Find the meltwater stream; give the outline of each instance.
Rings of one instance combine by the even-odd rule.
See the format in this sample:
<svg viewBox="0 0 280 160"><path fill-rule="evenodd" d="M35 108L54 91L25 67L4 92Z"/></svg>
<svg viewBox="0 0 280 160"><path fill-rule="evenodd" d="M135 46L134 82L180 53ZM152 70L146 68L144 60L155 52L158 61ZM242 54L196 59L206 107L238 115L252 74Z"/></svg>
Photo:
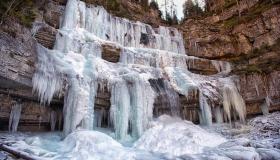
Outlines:
<svg viewBox="0 0 280 160"><path fill-rule="evenodd" d="M200 109L199 116L200 124L211 125L213 120L217 122L230 122L232 114L243 122L245 120L246 108L243 100L238 91L234 78L226 75L230 72L230 65L225 62L212 62L220 73L212 76L197 75L189 71L186 62L192 59L186 55L181 33L175 28L164 27L154 28L149 25L139 22L134 22L110 15L103 7L87 5L83 2L78 0L68 0L64 17L57 35L54 49L50 50L38 45L38 62L33 79L33 90L39 95L41 103L48 105L55 96L64 96L63 117L63 136L52 135L47 137L39 136L21 135L22 139L13 146L21 150L26 150L33 155L45 159L113 159L151 159L171 159L188 154L199 154L205 152L215 158L227 159L228 155L221 149L208 149L226 142L226 139L214 133L209 132L187 121L164 115L154 120L153 110L156 97L163 97L173 116L178 116L178 107L180 109L179 94L187 97L191 91L198 93ZM110 127L100 132L98 119L102 116L102 112L95 112L95 98L98 91L98 87L107 88L111 95L109 115ZM120 48L120 57L118 63L112 63L102 59L104 44ZM254 158L259 158L255 150L245 149L247 159ZM53 117L52 121L57 121ZM235 149L237 154L239 149ZM125 148L121 143L125 144Z"/></svg>

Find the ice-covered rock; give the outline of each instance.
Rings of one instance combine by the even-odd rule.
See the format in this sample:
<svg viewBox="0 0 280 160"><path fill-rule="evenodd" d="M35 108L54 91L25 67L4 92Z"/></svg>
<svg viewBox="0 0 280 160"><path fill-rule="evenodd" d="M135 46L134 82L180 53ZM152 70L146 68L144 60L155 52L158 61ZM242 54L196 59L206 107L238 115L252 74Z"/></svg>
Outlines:
<svg viewBox="0 0 280 160"><path fill-rule="evenodd" d="M279 139L280 137L280 112L276 112L267 115L261 116L254 118L249 121L249 125L253 127L251 132L250 133L250 137L254 138L252 139L268 138Z"/></svg>

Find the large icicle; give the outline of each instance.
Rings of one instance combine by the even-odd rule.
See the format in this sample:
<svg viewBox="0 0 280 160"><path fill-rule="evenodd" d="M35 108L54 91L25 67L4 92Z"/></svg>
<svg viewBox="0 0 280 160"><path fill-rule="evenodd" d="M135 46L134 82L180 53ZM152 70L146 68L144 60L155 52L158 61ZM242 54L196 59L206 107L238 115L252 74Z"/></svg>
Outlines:
<svg viewBox="0 0 280 160"><path fill-rule="evenodd" d="M135 76L131 76L126 78L133 84L130 88L131 102L131 113L130 117L132 133L132 136L136 138L140 137L144 131L148 128L148 123L153 117L153 109L154 99L155 97L152 89L148 81L146 81L141 77Z"/></svg>
<svg viewBox="0 0 280 160"><path fill-rule="evenodd" d="M110 114L111 120L114 126L115 132L115 137L118 139L123 139L127 137L128 133L129 122L130 106L130 97L126 82L122 80L118 80L113 84L111 86L111 103Z"/></svg>
<svg viewBox="0 0 280 160"><path fill-rule="evenodd" d="M232 111L237 113L241 121L245 122L246 111L246 107L245 103L243 99L239 93L237 88L235 84L230 80L226 79L225 84L225 85L223 88L223 104L224 110L226 114L229 121L231 121L231 117L232 115L231 113Z"/></svg>
<svg viewBox="0 0 280 160"><path fill-rule="evenodd" d="M14 132L18 131L17 130L21 115L22 105L22 104L18 102L14 102L16 103L12 105L10 114L9 123L9 131Z"/></svg>

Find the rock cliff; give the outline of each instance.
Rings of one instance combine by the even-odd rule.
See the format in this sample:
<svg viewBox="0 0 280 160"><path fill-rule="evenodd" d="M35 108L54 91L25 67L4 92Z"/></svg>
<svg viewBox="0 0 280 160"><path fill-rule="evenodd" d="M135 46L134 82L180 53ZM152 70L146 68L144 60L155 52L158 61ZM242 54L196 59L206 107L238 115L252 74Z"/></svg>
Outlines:
<svg viewBox="0 0 280 160"><path fill-rule="evenodd" d="M61 18L64 13L65 7L67 0L52 0L34 1L25 0L19 4L16 3L12 4L16 11L11 10L6 15L6 10L10 4L10 1L4 0L1 4L0 10L1 14L0 41L0 123L1 125L0 130L8 130L9 119L13 104L18 103L22 104L21 118L20 119L19 130L24 131L43 131L50 130L53 119L56 125L55 129L61 129L62 120L61 118L63 103L63 99L56 97L48 107L39 103L39 99L32 90L32 78L37 62L37 50L36 52L37 43L47 48L52 49L54 45L58 28L60 24ZM85 0L88 5L101 5L114 15L127 18L131 20L144 22L157 27L162 21L159 17L159 11L143 5L138 1L131 1L115 0L111 1L91 0ZM97 112L104 110L108 110L110 105L110 94L107 92L99 91L96 97L95 103ZM103 58L114 63L118 62L120 54L120 49L109 44L103 46ZM32 14L28 12L25 10L31 10ZM56 118L52 118L54 112Z"/></svg>
<svg viewBox="0 0 280 160"><path fill-rule="evenodd" d="M178 28L184 33L185 46L188 55L200 58L190 57L187 62L190 71L196 73L209 75L218 73L218 69L213 60L221 60L230 62L234 65L232 73L239 75L240 81L240 90L247 104L247 113L252 116L256 114L260 114L263 105L269 105L271 111L280 110L280 73L279 69L280 57L279 49L280 41L280 7L277 0L273 5L266 1L250 0L241 0L238 5L232 2L220 0L216 3L210 3L209 6L212 15L199 19L190 19L182 23ZM56 117L57 130L61 127L60 119L62 111L63 102L60 97L56 97L49 107L45 107L38 102L38 99L32 91L32 76L34 72L36 63L36 48L37 42L42 45L50 49L54 47L55 37L59 28L60 18L64 12L66 0L47 0L39 2L33 2L35 17L33 22L32 20L33 27L23 24L18 17L11 15L5 19L0 28L0 114L1 126L0 130L7 130L8 126L9 114L13 103L23 103L22 115L20 123L22 127L20 130L49 130L51 127L52 115L55 111ZM148 23L153 26L157 26L162 23L159 17L159 12L150 8L146 8L135 1L126 1L116 0L113 5L106 1L94 0L85 1L89 4L102 5L113 14L119 16ZM183 106L183 116L187 117L191 120L197 121L198 98L197 93L191 93L189 98L181 96L180 99ZM112 62L118 62L120 54L120 48L108 44L103 46L103 59ZM98 110L108 109L110 105L110 93L100 91L95 102ZM159 111L165 108L156 107L162 105L156 101L155 108Z"/></svg>
<svg viewBox="0 0 280 160"><path fill-rule="evenodd" d="M241 0L237 1L233 0L210 1L207 5L208 11L208 16L196 19L189 19L185 21L180 25L180 29L184 32L185 47L188 51L188 55L209 59L222 60L231 62L234 65L232 73L239 75L241 92L247 104L247 109L249 114L257 114L261 112L261 105L270 105L270 110L279 110L280 90L279 72L280 54L280 50L279 46L280 42L280 8L279 1Z"/></svg>

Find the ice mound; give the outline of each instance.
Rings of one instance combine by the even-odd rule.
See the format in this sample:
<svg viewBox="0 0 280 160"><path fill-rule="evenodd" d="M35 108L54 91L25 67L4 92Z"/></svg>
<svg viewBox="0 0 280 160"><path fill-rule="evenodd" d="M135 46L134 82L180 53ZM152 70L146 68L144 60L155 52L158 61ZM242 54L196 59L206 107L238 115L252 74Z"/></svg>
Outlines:
<svg viewBox="0 0 280 160"><path fill-rule="evenodd" d="M204 148L209 147L214 147L219 145L222 143L226 142L226 139L221 136L217 134L208 132L200 127L188 121L184 121L178 118L173 118L167 115L163 115L156 120L158 121L153 122L152 127L143 134L137 142L135 142L134 147L140 149L146 150L154 152L165 153L177 156L187 154L195 154L202 153Z"/></svg>
<svg viewBox="0 0 280 160"><path fill-rule="evenodd" d="M50 133L33 135L33 134L16 134L11 135L8 133L4 133L0 134L1 139L3 139L3 143L7 144L10 148L33 159L48 160L163 160L174 159L174 156L165 157L165 155L154 153L149 152L144 150L139 150L135 148L127 147L124 146L106 134L98 131L78 130L68 135L65 139L62 140L60 134Z"/></svg>
<svg viewBox="0 0 280 160"><path fill-rule="evenodd" d="M78 131L73 133L66 137L64 141L62 142L62 146L63 146L59 152L60 152L60 156L55 159L63 159L92 160L112 160L112 158L115 160L122 160L126 159L127 160L134 159L134 155L133 153L129 153L122 145L109 136L103 133L95 131Z"/></svg>

